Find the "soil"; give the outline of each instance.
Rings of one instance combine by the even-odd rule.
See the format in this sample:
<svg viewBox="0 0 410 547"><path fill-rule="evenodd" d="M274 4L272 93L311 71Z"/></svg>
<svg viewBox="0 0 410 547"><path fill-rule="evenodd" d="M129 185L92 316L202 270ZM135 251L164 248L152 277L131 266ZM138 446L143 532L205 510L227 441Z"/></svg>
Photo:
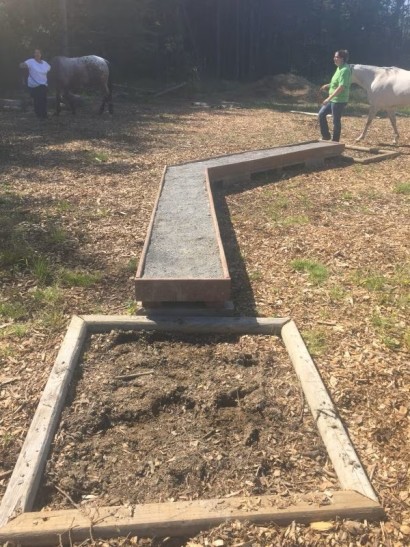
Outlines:
<svg viewBox="0 0 410 547"><path fill-rule="evenodd" d="M94 335L63 417L47 468L45 485L41 489L44 498L36 506L57 509L70 507L70 501L54 488L58 484L77 504L90 499L106 505L214 498L236 495L276 494L281 496L280 506L286 507L297 494L310 494L338 486L323 445L317 432L291 365L276 337L246 336L225 338L163 335L158 333Z"/></svg>
<svg viewBox="0 0 410 547"><path fill-rule="evenodd" d="M178 543L191 546L220 545L383 545L397 547L410 543L409 370L409 196L398 188L408 186L410 129L405 119L398 119L402 145L390 147L392 133L388 120L376 119L370 129L366 145L400 151L400 157L369 165L333 161L321 170L294 170L268 174L230 187L216 196L221 234L233 284L232 299L236 315L292 317L302 333L388 516L385 523L332 522L327 529L294 524L286 528L231 523ZM251 87L203 97L184 89L175 94L133 102L117 97L115 117L94 115L97 105L85 105L74 119L69 113L38 123L32 112L0 111L2 179L0 189L1 249L9 249L9 242L18 237L34 248L37 257L46 257L51 278L65 279L52 289L34 268L8 266L6 252L1 260L0 391L0 496L4 491L72 314L134 314L133 280L164 166L227 154L305 141L318 137L317 119L272 108ZM93 336L73 385L47 467L37 507L72 507L72 503L118 503L185 499L269 492L279 496L283 503L338 487L279 339L244 336L237 339L118 333ZM105 542L89 538L88 545L172 545L170 539L116 538ZM343 120L343 140L352 144L362 129L365 119L347 114ZM297 263L303 259L324 265L328 276L319 282ZM67 270L94 274L94 283L84 285L68 281L60 272ZM133 379L117 378L139 372L150 373ZM20 311L11 313L6 305L18 302ZM290 103L293 91L289 85L285 100Z"/></svg>

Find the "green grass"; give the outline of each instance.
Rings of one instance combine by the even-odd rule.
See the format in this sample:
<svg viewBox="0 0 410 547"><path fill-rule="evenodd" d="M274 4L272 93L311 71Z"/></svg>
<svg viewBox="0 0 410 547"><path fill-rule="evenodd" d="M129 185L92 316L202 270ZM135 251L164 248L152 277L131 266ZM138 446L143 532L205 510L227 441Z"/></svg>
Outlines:
<svg viewBox="0 0 410 547"><path fill-rule="evenodd" d="M311 330L303 331L302 336L305 342L310 354L313 356L318 356L322 355L326 352L328 343L327 345L326 335L324 331L320 329L313 329Z"/></svg>
<svg viewBox="0 0 410 547"><path fill-rule="evenodd" d="M98 272L96 273L91 273L83 271L77 270L62 269L59 273L59 280L63 286L79 287L83 287L87 288L99 282L102 278L102 274Z"/></svg>
<svg viewBox="0 0 410 547"><path fill-rule="evenodd" d="M56 203L56 211L61 213L68 212L72 210L73 210L73 206L67 201L63 200Z"/></svg>
<svg viewBox="0 0 410 547"><path fill-rule="evenodd" d="M53 227L48 234L48 240L50 244L55 245L61 245L65 243L67 241L68 237L67 232L63 229L59 227Z"/></svg>
<svg viewBox="0 0 410 547"><path fill-rule="evenodd" d="M280 223L284 226L292 226L305 225L309 224L310 220L308 216L304 215L296 215L294 216L289 216L282 219Z"/></svg>
<svg viewBox="0 0 410 547"><path fill-rule="evenodd" d="M410 182L403 182L401 183L397 183L394 191L399 194L408 195L410 195Z"/></svg>
<svg viewBox="0 0 410 547"><path fill-rule="evenodd" d="M377 311L371 317L371 323L380 337L381 341L391 350L410 349L410 328L405 326L404 322L398 320L394 313L390 313Z"/></svg>
<svg viewBox="0 0 410 547"><path fill-rule="evenodd" d="M294 259L291 264L294 270L303 273L307 273L310 281L314 284L322 284L328 279L329 275L328 269L324 265L319 262L309 259Z"/></svg>
<svg viewBox="0 0 410 547"><path fill-rule="evenodd" d="M255 271L251 271L249 274L249 279L252 281L257 281L261 279L262 279L262 274L260 271L256 270Z"/></svg>
<svg viewBox="0 0 410 547"><path fill-rule="evenodd" d="M46 285L50 283L53 277L53 274L48 260L46 257L39 255L41 256L36 256L30 261L29 265L29 269L34 277L35 277L40 285Z"/></svg>
<svg viewBox="0 0 410 547"><path fill-rule="evenodd" d="M126 267L127 271L132 272L130 273L135 273L137 269L137 265L138 263L136 258L133 258L129 260Z"/></svg>
<svg viewBox="0 0 410 547"><path fill-rule="evenodd" d="M25 307L22 303L17 301L10 302L0 303L0 316L9 319L17 320L27 316L27 311Z"/></svg>
<svg viewBox="0 0 410 547"><path fill-rule="evenodd" d="M352 276L353 282L358 286L364 287L370 291L382 291L385 287L388 280L386 278L382 273L372 270L362 271L364 270L357 270Z"/></svg>
<svg viewBox="0 0 410 547"><path fill-rule="evenodd" d="M339 285L333 285L329 290L329 298L331 301L338 302L342 301L345 297L346 296L346 292L344 288Z"/></svg>
<svg viewBox="0 0 410 547"><path fill-rule="evenodd" d="M99 163L103 163L108 161L109 160L109 156L106 152L100 151L89 151L87 154L88 159L93 162Z"/></svg>

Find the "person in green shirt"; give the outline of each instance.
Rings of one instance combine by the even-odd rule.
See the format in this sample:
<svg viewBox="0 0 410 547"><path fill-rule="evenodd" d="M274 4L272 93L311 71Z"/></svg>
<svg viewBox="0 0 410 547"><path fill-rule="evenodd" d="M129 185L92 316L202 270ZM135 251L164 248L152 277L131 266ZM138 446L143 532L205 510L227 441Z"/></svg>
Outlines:
<svg viewBox="0 0 410 547"><path fill-rule="evenodd" d="M341 132L341 122L342 114L348 102L351 82L351 70L347 63L349 54L347 50L339 50L335 52L334 61L337 67L336 71L333 76L330 83L322 86L320 91L328 91L328 96L323 102L318 114L321 134L323 140L330 140L331 136L326 116L331 113L333 118L333 131L332 140L339 143Z"/></svg>

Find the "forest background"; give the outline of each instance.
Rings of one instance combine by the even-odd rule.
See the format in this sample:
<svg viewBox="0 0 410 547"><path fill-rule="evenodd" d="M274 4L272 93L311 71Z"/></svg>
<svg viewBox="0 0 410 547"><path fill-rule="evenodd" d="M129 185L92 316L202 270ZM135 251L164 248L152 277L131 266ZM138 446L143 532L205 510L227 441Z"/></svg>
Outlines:
<svg viewBox="0 0 410 547"><path fill-rule="evenodd" d="M41 47L47 60L56 55L80 56L90 54L100 55L111 61L116 81L135 82L141 79L152 79L165 84L190 79L197 81L212 78L240 81L254 81L265 76L291 72L315 81L332 73L332 55L335 49L346 48L351 52L351 62L384 66L394 65L410 69L410 4L407 0L0 0L0 91L17 87L20 82L18 63L30 57L34 47Z"/></svg>

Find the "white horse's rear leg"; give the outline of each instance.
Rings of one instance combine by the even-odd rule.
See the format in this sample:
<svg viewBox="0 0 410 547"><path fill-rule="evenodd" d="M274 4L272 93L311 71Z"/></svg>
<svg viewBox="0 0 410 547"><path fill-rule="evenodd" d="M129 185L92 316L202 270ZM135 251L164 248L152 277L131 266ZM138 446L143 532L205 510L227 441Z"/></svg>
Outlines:
<svg viewBox="0 0 410 547"><path fill-rule="evenodd" d="M394 110L387 110L387 114L389 118L394 132L394 136L393 143L396 144L398 143L399 137L399 133L397 127L396 119L396 115Z"/></svg>
<svg viewBox="0 0 410 547"><path fill-rule="evenodd" d="M369 128L377 112L376 108L371 106L369 110L368 118L362 133L361 134L356 140L356 142L358 142L364 139Z"/></svg>

